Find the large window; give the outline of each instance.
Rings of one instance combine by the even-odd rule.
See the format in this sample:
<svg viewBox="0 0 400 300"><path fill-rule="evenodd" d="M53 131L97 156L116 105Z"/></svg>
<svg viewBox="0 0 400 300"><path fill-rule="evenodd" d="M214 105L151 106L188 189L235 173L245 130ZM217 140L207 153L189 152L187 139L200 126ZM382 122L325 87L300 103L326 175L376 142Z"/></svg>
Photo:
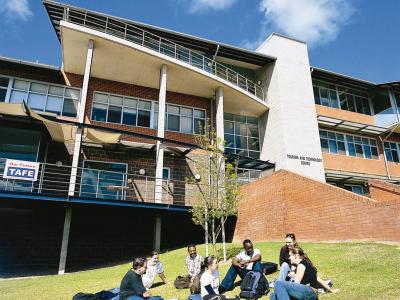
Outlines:
<svg viewBox="0 0 400 300"><path fill-rule="evenodd" d="M17 79L13 79L12 87L9 102L14 103L21 103L22 101L26 101L28 105L34 110L52 113L59 115L71 117L76 117L80 98L80 90L78 89L38 82Z"/></svg>
<svg viewBox="0 0 400 300"><path fill-rule="evenodd" d="M258 118L247 116L236 115L225 113L224 115L225 147L225 151L245 156L256 158L258 159L260 155L259 136L258 122Z"/></svg>
<svg viewBox="0 0 400 300"><path fill-rule="evenodd" d="M147 101L141 99L101 93L94 93L94 100L92 112L92 120L106 122L145 127L150 127L151 115L151 101Z"/></svg>
<svg viewBox="0 0 400 300"><path fill-rule="evenodd" d="M205 120L206 116L205 111L206 110L196 109L189 107L167 104L166 111L166 119L165 123L166 127L166 130L175 131L186 133L203 134L205 131ZM155 114L155 119L158 115L158 103L156 107L157 112Z"/></svg>
<svg viewBox="0 0 400 300"><path fill-rule="evenodd" d="M390 142L386 141L385 143L384 141L384 149L385 155L387 160L393 162L400 162L399 157L400 157L399 152L400 154L400 144L394 142Z"/></svg>
<svg viewBox="0 0 400 300"><path fill-rule="evenodd" d="M19 128L5 127L0 127L0 158L6 158L20 160L33 161L37 161L38 150L40 141L41 133L40 131Z"/></svg>
<svg viewBox="0 0 400 300"><path fill-rule="evenodd" d="M369 97L367 93L353 89L347 88L347 87L330 84L322 81L317 80L313 80L313 86L315 102L317 104L341 109L364 114L371 115L371 111Z"/></svg>
<svg viewBox="0 0 400 300"><path fill-rule="evenodd" d="M330 131L320 130L320 140L322 152L334 154L338 154L357 157L369 159L379 159L379 158L376 140L374 139L367 138L334 132Z"/></svg>
<svg viewBox="0 0 400 300"><path fill-rule="evenodd" d="M92 112L92 120L136 126L157 128L158 116L158 104L157 102L136 98L95 92L94 95L94 100ZM200 134L204 132L206 116L205 110L183 106L167 104L165 120L165 129L167 130L195 134Z"/></svg>
<svg viewBox="0 0 400 300"><path fill-rule="evenodd" d="M125 200L125 190L127 169L127 165L123 163L114 163L93 161L85 160L83 163L80 194L81 197L99 198L119 200Z"/></svg>
<svg viewBox="0 0 400 300"><path fill-rule="evenodd" d="M7 90L9 82L9 78L4 77L0 77L0 102L4 102L6 98Z"/></svg>

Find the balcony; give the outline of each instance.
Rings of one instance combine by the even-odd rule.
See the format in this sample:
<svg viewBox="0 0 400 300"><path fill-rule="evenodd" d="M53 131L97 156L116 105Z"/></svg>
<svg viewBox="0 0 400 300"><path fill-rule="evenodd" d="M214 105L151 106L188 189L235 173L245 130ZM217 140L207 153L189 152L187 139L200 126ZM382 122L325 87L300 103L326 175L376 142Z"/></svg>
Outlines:
<svg viewBox="0 0 400 300"><path fill-rule="evenodd" d="M70 178L72 167L60 164L40 163L38 175L36 182L4 178L3 175L6 162L6 158L0 158L0 192L5 192L24 195L28 194L62 198L67 202L72 198L92 202L107 201L115 204L144 203L155 203L155 192L158 182L161 182L162 187L161 192L161 204L180 206L191 206L196 196L197 191L202 188L202 182L190 183L185 181L175 180L156 180L155 177L129 173L121 170L112 171L103 169L87 168L77 167L77 174L74 197L68 196ZM240 170L240 174L238 174L238 184L244 184L257 179L261 177L261 171L251 170Z"/></svg>
<svg viewBox="0 0 400 300"><path fill-rule="evenodd" d="M63 14L61 18L64 21L98 31L133 43L167 56L218 77L234 85L240 89L253 95L262 102L266 101L263 89L252 81L214 60L188 48L182 46L171 41L116 18L70 7L63 7Z"/></svg>

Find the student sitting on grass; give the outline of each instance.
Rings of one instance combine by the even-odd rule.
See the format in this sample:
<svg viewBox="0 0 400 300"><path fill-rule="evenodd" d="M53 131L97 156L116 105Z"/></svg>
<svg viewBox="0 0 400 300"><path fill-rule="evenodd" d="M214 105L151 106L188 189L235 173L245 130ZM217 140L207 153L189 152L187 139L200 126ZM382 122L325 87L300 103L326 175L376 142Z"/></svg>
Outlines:
<svg viewBox="0 0 400 300"><path fill-rule="evenodd" d="M204 263L205 270L201 276L200 280L201 292L201 296L203 300L211 299L212 298L225 299L225 296L219 296L219 282L218 261L215 256L209 256L205 258Z"/></svg>
<svg viewBox="0 0 400 300"><path fill-rule="evenodd" d="M132 267L126 274L123 278L121 282L119 296L119 300L142 300L146 298L148 300L163 300L163 298L156 296L154 297L147 291L142 282L142 275L145 274L147 265L147 259L139 257L134 259Z"/></svg>
<svg viewBox="0 0 400 300"><path fill-rule="evenodd" d="M142 276L142 280L143 284L146 288L146 289L150 289L153 284L155 278L157 273L164 284L168 284L166 278L164 274L163 266L159 260L159 253L155 251L151 251L151 256L149 260L147 260L147 266L146 273Z"/></svg>
<svg viewBox="0 0 400 300"><path fill-rule="evenodd" d="M249 239L245 239L243 243L244 250L240 252L237 256L232 259L232 264L229 269L225 277L221 283L220 291L224 292L228 290L232 287L238 274L242 280L248 272L252 270L262 273L261 257L260 250L254 249L252 243Z"/></svg>
<svg viewBox="0 0 400 300"><path fill-rule="evenodd" d="M296 242L295 234L291 233L287 233L285 239L285 245L281 248L280 253L279 259L280 271L279 276L277 280L285 281L289 274L290 273L289 277L294 279L294 273L290 272L295 270L295 268L293 265L293 270L289 257L289 249L294 247L298 247L297 240Z"/></svg>
<svg viewBox="0 0 400 300"><path fill-rule="evenodd" d="M282 281L279 280L275 282L274 291L270 296L270 300L284 300L297 299L301 300L305 299L312 300L317 300L318 298L317 294L314 289L317 289L320 285L323 286L326 291L335 293L339 290L335 289L331 289L323 280L318 277L316 268L305 254L301 248L296 247L289 249L289 256L291 264L296 266L296 272L294 282Z"/></svg>

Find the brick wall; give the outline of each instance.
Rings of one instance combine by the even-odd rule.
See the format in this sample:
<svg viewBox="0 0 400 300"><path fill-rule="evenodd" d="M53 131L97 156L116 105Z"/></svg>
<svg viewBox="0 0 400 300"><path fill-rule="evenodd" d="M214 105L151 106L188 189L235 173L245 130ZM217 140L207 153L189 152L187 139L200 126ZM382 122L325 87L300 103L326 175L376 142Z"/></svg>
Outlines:
<svg viewBox="0 0 400 300"><path fill-rule="evenodd" d="M387 201L400 200L400 186L379 180L369 180L368 183L370 195L371 198L376 199L382 202Z"/></svg>
<svg viewBox="0 0 400 300"><path fill-rule="evenodd" d="M316 109L317 115L320 115L348 121L361 123L371 125L375 125L375 121L373 116L368 115L349 111L325 106L316 104Z"/></svg>
<svg viewBox="0 0 400 300"><path fill-rule="evenodd" d="M159 90L151 88L102 79L91 77L89 83L87 100L85 113L87 118L90 119L91 115L93 100L93 93L96 91L121 95L141 98L158 102ZM206 117L210 119L211 109L211 103L210 99L189 95L171 92L167 92L166 97L166 102L170 103L198 108L206 110ZM94 124L128 131L156 136L157 132L155 129L119 124L91 121ZM189 143L195 143L195 136L191 134L179 133L180 132L165 131L165 138L176 140ZM148 140L138 138L134 138L134 141L141 142L152 142Z"/></svg>
<svg viewBox="0 0 400 300"><path fill-rule="evenodd" d="M369 240L400 241L400 198L388 201L381 201L361 196L328 184L322 183L284 170L280 170L272 175L258 180L242 187L238 218L234 236L234 240L242 240L248 238L255 240L282 240L286 232L294 232L299 240Z"/></svg>

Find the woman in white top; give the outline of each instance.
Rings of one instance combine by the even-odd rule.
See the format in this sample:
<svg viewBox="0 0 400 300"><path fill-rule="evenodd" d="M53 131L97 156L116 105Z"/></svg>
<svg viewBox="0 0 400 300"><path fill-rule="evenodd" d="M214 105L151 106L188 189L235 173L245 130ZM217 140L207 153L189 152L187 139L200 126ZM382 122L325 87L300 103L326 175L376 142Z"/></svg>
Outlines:
<svg viewBox="0 0 400 300"><path fill-rule="evenodd" d="M201 291L201 297L204 299L210 299L214 296L219 295L219 282L218 261L215 256L209 256L204 259L205 270L200 279Z"/></svg>
<svg viewBox="0 0 400 300"><path fill-rule="evenodd" d="M147 288L145 289L150 289L153 284L154 281L157 273L164 284L168 284L165 276L163 267L160 261L159 260L159 253L155 251L152 251L150 258L147 262L147 266L146 273L142 275L142 279L143 285Z"/></svg>

